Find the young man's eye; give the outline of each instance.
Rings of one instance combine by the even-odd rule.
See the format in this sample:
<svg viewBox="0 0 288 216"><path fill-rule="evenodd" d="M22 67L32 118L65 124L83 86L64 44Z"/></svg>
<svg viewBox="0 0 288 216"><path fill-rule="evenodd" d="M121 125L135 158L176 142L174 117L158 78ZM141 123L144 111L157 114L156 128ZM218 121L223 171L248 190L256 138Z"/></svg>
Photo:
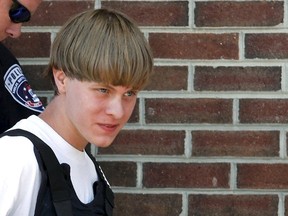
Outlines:
<svg viewBox="0 0 288 216"><path fill-rule="evenodd" d="M133 96L137 95L137 92L135 91L131 91L133 90L126 92L125 95L126 96L130 97Z"/></svg>
<svg viewBox="0 0 288 216"><path fill-rule="evenodd" d="M109 92L109 90L104 88L99 88L98 90L99 92L104 94Z"/></svg>

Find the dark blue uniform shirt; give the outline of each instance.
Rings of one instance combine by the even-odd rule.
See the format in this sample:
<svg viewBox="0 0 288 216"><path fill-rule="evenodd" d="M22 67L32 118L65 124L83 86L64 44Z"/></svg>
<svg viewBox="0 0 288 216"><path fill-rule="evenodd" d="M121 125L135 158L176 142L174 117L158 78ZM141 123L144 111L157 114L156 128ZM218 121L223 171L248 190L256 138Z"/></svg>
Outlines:
<svg viewBox="0 0 288 216"><path fill-rule="evenodd" d="M33 114L37 115L44 110L43 104L42 103L32 89L24 75L21 67L19 63L13 54L1 43L0 44L0 103L0 133L12 127L16 122Z"/></svg>

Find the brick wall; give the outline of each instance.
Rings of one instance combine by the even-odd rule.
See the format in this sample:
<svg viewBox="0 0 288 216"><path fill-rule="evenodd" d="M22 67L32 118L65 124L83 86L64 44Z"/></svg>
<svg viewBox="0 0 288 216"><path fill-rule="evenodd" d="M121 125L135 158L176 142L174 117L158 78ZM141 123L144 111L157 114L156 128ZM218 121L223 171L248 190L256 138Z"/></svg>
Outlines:
<svg viewBox="0 0 288 216"><path fill-rule="evenodd" d="M45 1L35 15L32 22L24 27L24 33L21 38L12 44L10 39L6 43L17 54L32 85L43 100L48 102L52 95L50 84L41 78L39 74L47 64L50 44L59 28L70 15L94 7L110 7L123 11L138 22L152 47L155 59L155 73L145 91L140 94L137 105L129 123L116 139L113 145L106 149L96 149L92 147L92 151L100 162L116 194L115 216L196 216L225 215L281 216L288 215L288 166L287 162L288 84L288 20L287 1L218 1L189 0L165 1L156 0L146 1L70 1Z"/></svg>

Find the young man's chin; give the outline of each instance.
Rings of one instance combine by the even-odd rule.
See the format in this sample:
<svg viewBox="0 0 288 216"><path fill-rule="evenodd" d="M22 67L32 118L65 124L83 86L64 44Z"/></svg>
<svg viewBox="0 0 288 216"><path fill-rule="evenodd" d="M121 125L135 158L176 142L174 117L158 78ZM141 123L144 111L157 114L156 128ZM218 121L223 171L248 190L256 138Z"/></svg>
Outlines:
<svg viewBox="0 0 288 216"><path fill-rule="evenodd" d="M112 143L114 141L115 137L111 138L106 139L108 138L105 139L100 139L94 141L96 142L92 142L96 147L103 148L109 147Z"/></svg>

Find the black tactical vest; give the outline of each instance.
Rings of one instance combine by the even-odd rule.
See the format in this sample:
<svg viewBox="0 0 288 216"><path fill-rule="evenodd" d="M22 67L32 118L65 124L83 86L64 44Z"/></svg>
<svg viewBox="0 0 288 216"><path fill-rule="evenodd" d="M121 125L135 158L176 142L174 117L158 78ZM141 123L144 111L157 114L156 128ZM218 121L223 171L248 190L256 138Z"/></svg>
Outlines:
<svg viewBox="0 0 288 216"><path fill-rule="evenodd" d="M64 163L60 165L56 157L51 148L35 135L27 131L19 129L4 132L0 137L5 135L14 136L23 136L29 138L34 145L34 152L40 168L42 178L37 200L35 212L35 216L112 216L112 213L114 205L114 195L99 165L91 154L87 152L94 163L100 181L95 182L93 186L94 194L94 200L86 204L82 203L78 198L72 184L70 177L70 169L69 165Z"/></svg>

